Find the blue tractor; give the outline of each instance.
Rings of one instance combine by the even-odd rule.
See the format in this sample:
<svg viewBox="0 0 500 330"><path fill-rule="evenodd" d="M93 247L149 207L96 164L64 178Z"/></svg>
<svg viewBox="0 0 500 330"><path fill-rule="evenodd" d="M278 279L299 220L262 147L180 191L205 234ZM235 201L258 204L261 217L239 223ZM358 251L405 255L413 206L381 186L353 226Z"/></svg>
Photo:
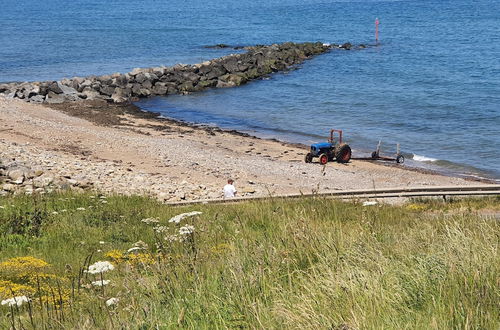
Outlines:
<svg viewBox="0 0 500 330"><path fill-rule="evenodd" d="M348 144L342 143L342 130L331 129L330 133L330 137L328 142L312 144L310 148L310 152L306 154L305 159L305 163L311 163L314 158L318 156L320 164L325 165L329 161L335 160L340 163L346 163L350 161L352 154L351 148ZM335 139L335 132L339 133L338 134L338 139Z"/></svg>

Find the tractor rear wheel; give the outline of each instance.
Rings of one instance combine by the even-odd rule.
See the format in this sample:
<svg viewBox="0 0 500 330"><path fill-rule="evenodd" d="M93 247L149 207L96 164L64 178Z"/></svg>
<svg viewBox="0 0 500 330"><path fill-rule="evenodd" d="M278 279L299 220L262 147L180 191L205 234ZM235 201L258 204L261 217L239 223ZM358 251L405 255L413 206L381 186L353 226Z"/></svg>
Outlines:
<svg viewBox="0 0 500 330"><path fill-rule="evenodd" d="M335 148L336 149L335 156L337 162L342 163L348 163L350 160L352 155L352 151L349 145L345 144L342 144Z"/></svg>
<svg viewBox="0 0 500 330"><path fill-rule="evenodd" d="M305 157L305 162L307 163L311 163L313 158L313 157L312 153L307 153Z"/></svg>
<svg viewBox="0 0 500 330"><path fill-rule="evenodd" d="M323 165L327 164L328 160L328 158L327 154L324 153L319 155L319 162L322 166Z"/></svg>

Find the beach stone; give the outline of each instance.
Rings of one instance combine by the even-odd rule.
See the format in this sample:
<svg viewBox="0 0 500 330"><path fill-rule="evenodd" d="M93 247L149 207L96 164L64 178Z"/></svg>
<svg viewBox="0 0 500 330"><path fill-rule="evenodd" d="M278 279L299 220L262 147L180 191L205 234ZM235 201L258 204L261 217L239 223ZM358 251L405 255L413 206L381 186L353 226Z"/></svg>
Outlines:
<svg viewBox="0 0 500 330"><path fill-rule="evenodd" d="M29 102L36 103L43 103L45 99L46 98L42 95L35 95L31 97L30 96Z"/></svg>
<svg viewBox="0 0 500 330"><path fill-rule="evenodd" d="M100 95L100 93L96 91L89 87L86 87L82 92L86 97L87 99L92 100L93 100L99 97Z"/></svg>
<svg viewBox="0 0 500 330"><path fill-rule="evenodd" d="M216 86L216 88L228 88L236 86L237 85L233 82L229 81L218 80Z"/></svg>
<svg viewBox="0 0 500 330"><path fill-rule="evenodd" d="M6 183L2 185L2 190L9 192L11 192L15 190L15 185L8 183Z"/></svg>
<svg viewBox="0 0 500 330"><path fill-rule="evenodd" d="M142 85L142 88L149 89L151 89L153 85L152 84L150 80L148 80L144 81L141 85Z"/></svg>
<svg viewBox="0 0 500 330"><path fill-rule="evenodd" d="M88 87L89 89L92 85L92 84L91 80L87 79L86 79L82 81L79 85L77 90L80 92L81 92L86 88Z"/></svg>
<svg viewBox="0 0 500 330"><path fill-rule="evenodd" d="M145 74L146 73L141 72L139 73L135 76L135 81L140 84L141 84L147 80L147 78Z"/></svg>
<svg viewBox="0 0 500 330"><path fill-rule="evenodd" d="M60 83L61 82L58 82L59 88L62 90L63 94L76 94L77 92L77 90L73 88Z"/></svg>
<svg viewBox="0 0 500 330"><path fill-rule="evenodd" d="M28 175L29 170L26 168L15 168L7 171L7 175L10 180L14 183L19 184L21 184Z"/></svg>
<svg viewBox="0 0 500 330"><path fill-rule="evenodd" d="M140 88L139 91L138 95L141 96L146 97L151 95L151 91L149 89L145 88Z"/></svg>
<svg viewBox="0 0 500 330"><path fill-rule="evenodd" d="M157 82L154 87L153 89L153 93L157 95L163 95L167 94L168 90L168 89L165 84L166 83Z"/></svg>
<svg viewBox="0 0 500 330"><path fill-rule="evenodd" d="M256 192L256 189L248 187L243 187L245 188L241 189L241 192L244 193L252 194Z"/></svg>
<svg viewBox="0 0 500 330"><path fill-rule="evenodd" d="M52 176L43 174L42 176L34 178L32 183L35 188L43 188L51 184L54 180L54 179Z"/></svg>
<svg viewBox="0 0 500 330"><path fill-rule="evenodd" d="M45 98L45 102L53 104L58 104L62 103L66 100L63 94L58 94L52 91L49 91L49 92Z"/></svg>
<svg viewBox="0 0 500 330"><path fill-rule="evenodd" d="M179 85L179 91L188 92L193 91L194 87L193 82L189 81L186 81Z"/></svg>
<svg viewBox="0 0 500 330"><path fill-rule="evenodd" d="M116 87L111 97L114 103L122 103L127 102L132 92L131 89L126 88L122 88Z"/></svg>
<svg viewBox="0 0 500 330"><path fill-rule="evenodd" d="M60 88L60 84L58 82L54 81L48 87L49 92L52 92L56 94L62 94L63 92L64 91Z"/></svg>
<svg viewBox="0 0 500 330"><path fill-rule="evenodd" d="M190 81L194 83L200 80L200 76L195 73L191 72L186 72L188 73L183 73L182 75L184 79Z"/></svg>
<svg viewBox="0 0 500 330"><path fill-rule="evenodd" d="M102 86L100 89L101 94L103 94L109 96L113 95L113 94L115 91L115 87L107 86Z"/></svg>
<svg viewBox="0 0 500 330"><path fill-rule="evenodd" d="M130 75L135 76L139 74L139 73L143 73L143 69L141 68L134 68L130 73Z"/></svg>

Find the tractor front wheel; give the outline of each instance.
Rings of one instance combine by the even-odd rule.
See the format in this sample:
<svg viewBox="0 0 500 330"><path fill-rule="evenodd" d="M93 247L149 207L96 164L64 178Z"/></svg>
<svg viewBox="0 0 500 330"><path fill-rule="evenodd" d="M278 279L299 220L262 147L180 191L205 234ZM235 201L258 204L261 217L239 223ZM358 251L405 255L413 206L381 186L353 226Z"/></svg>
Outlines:
<svg viewBox="0 0 500 330"><path fill-rule="evenodd" d="M347 163L350 161L352 154L352 152L350 146L346 144L341 144L343 145L338 146L337 151L335 155L336 161L340 163Z"/></svg>
<svg viewBox="0 0 500 330"><path fill-rule="evenodd" d="M312 153L307 153L305 157L305 162L307 163L311 163L313 158L313 157Z"/></svg>
<svg viewBox="0 0 500 330"><path fill-rule="evenodd" d="M323 165L327 164L328 160L328 158L327 154L323 154L325 153L319 155L319 162L322 166Z"/></svg>

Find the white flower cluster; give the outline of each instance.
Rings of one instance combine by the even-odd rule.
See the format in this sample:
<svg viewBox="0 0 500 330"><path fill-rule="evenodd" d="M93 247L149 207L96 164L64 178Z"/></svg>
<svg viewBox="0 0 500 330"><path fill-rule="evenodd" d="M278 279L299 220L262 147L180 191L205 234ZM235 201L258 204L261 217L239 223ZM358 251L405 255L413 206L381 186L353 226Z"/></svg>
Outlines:
<svg viewBox="0 0 500 330"><path fill-rule="evenodd" d="M166 232L168 229L168 227L164 226L156 226L155 228L154 226L154 231L160 234Z"/></svg>
<svg viewBox="0 0 500 330"><path fill-rule="evenodd" d="M129 250L128 248L127 253L130 253L142 250L144 250L148 249L148 245L144 242L140 240L140 241L137 242L133 244L133 245Z"/></svg>
<svg viewBox="0 0 500 330"><path fill-rule="evenodd" d="M105 302L107 306L109 306L117 304L119 301L119 299L114 297L109 299Z"/></svg>
<svg viewBox="0 0 500 330"><path fill-rule="evenodd" d="M91 284L95 286L101 287L106 285L110 283L110 280L102 280L97 281L92 281Z"/></svg>
<svg viewBox="0 0 500 330"><path fill-rule="evenodd" d="M188 235L193 233L195 229L194 226L190 225L185 225L179 229L179 234L182 235Z"/></svg>
<svg viewBox="0 0 500 330"><path fill-rule="evenodd" d="M171 218L168 222L173 223L178 223L183 219L185 218L194 216L202 214L202 212L197 211L193 211L191 212L180 214Z"/></svg>
<svg viewBox="0 0 500 330"><path fill-rule="evenodd" d="M177 235L169 235L164 238L167 241L171 242L182 241L180 237Z"/></svg>
<svg viewBox="0 0 500 330"><path fill-rule="evenodd" d="M28 303L30 300L28 297L24 296L19 296L15 297L4 300L1 301L1 305L16 306L21 306L24 302Z"/></svg>
<svg viewBox="0 0 500 330"><path fill-rule="evenodd" d="M91 274L97 274L106 272L114 269L114 267L110 262L106 261L99 261L89 266L87 272Z"/></svg>
<svg viewBox="0 0 500 330"><path fill-rule="evenodd" d="M159 223L159 219L157 218L144 218L146 219L142 219L141 222L148 224Z"/></svg>

